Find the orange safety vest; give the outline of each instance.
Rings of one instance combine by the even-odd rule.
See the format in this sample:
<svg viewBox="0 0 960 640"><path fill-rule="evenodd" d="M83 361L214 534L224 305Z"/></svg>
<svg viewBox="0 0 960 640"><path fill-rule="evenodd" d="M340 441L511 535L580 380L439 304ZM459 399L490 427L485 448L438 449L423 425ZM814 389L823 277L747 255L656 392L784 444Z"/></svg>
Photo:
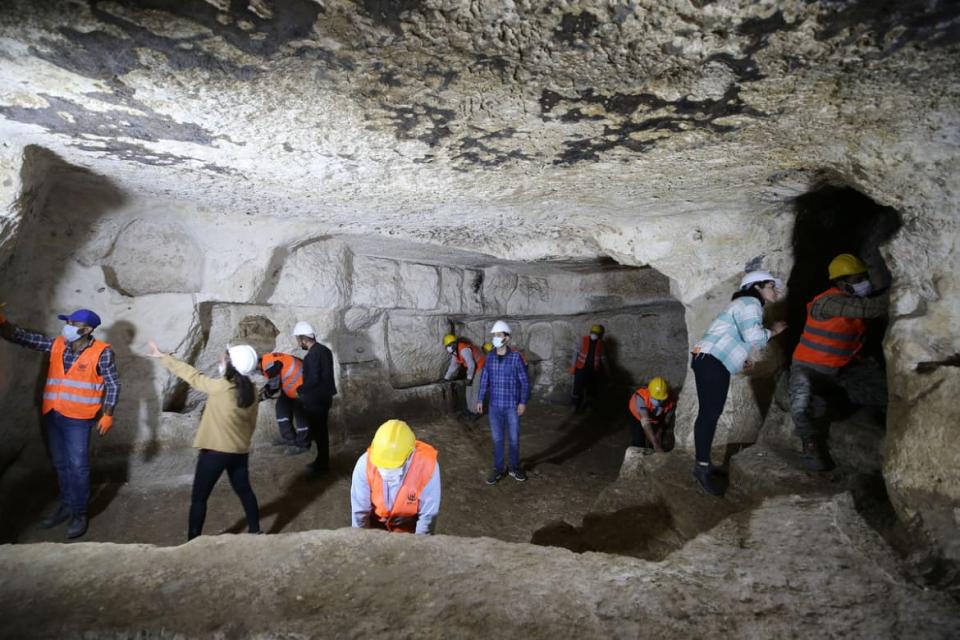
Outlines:
<svg viewBox="0 0 960 640"><path fill-rule="evenodd" d="M370 449L367 450L366 476L371 493L371 502L373 506L373 514L388 531L395 532L414 533L420 506L420 494L431 479L435 471L438 453L434 447L420 441L416 441L413 456L391 509L387 509L384 503L383 480L376 468L370 461Z"/></svg>
<svg viewBox="0 0 960 640"><path fill-rule="evenodd" d="M590 340L589 336L583 336L580 351L578 352L575 369L582 369L586 366L586 362L589 350ZM603 341L599 337L596 341L596 346L594 352L594 370L600 369L603 346Z"/></svg>
<svg viewBox="0 0 960 640"><path fill-rule="evenodd" d="M297 398L297 389L303 384L303 373L302 360L294 356L283 353L270 353L264 355L261 360L261 366L264 376L274 362L279 362L283 365L280 373L281 381L281 387L285 395L293 400Z"/></svg>
<svg viewBox="0 0 960 640"><path fill-rule="evenodd" d="M659 407L654 407L649 391L645 386L637 389L635 393L631 398L629 402L629 410L639 422L642 418L636 406L635 400L638 395L641 398L648 412L650 418L652 422L657 423L675 409L676 402L674 398L669 397L661 403Z"/></svg>
<svg viewBox="0 0 960 640"><path fill-rule="evenodd" d="M807 363L834 368L843 367L854 358L863 345L863 335L866 330L866 322L859 318L834 317L823 321L814 319L811 314L811 310L816 301L825 296L841 294L845 295L839 288L833 287L817 296L807 304L807 317L800 341L793 354L793 361Z"/></svg>
<svg viewBox="0 0 960 640"><path fill-rule="evenodd" d="M454 355L459 365L466 367L466 363L461 354L461 350L469 348L473 356L474 362L476 363L483 353L478 347L466 341L457 341L455 348Z"/></svg>
<svg viewBox="0 0 960 640"><path fill-rule="evenodd" d="M76 419L94 419L101 409L104 395L104 379L97 369L101 353L111 345L94 339L90 346L83 350L67 372L64 371L63 356L68 344L63 336L54 339L51 349L47 378L43 392L42 415L54 410L66 417Z"/></svg>

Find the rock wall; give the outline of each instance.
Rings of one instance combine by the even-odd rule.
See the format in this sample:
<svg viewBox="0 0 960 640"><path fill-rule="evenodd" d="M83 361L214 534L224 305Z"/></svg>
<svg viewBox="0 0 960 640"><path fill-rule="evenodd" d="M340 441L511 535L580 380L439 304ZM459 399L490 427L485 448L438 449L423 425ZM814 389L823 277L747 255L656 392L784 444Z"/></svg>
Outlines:
<svg viewBox="0 0 960 640"><path fill-rule="evenodd" d="M450 359L440 344L443 335L452 331L481 345L496 318L512 322L514 342L528 357L535 400L567 401L572 377L567 373L577 341L595 321L607 325L610 358L625 402L628 387L656 374L681 381L685 332L682 306L670 297L668 280L651 269L622 267L610 262L513 263L457 249L436 252L424 245L350 235L324 236L312 233L308 225L254 220L242 229L222 226L221 214L174 203L162 203L130 197L111 183L61 162L61 170L50 175L49 196L40 210L25 212L13 257L5 267L7 313L15 323L50 333L60 330L56 315L84 306L97 310L105 321L97 335L115 345L124 385L113 443L137 448L188 439L203 403L203 396L189 390L142 355L148 338L210 373L227 345L245 341L261 351L296 351L291 329L298 319L311 322L334 352L340 393L334 422L335 439L369 429L396 412L448 411L462 392L439 383ZM8 344L0 347L3 359L19 374L6 381L5 410L21 425L35 424L34 391L46 361ZM272 403L262 404L260 438L273 434ZM23 441L25 428L10 434L13 441Z"/></svg>
<svg viewBox="0 0 960 640"><path fill-rule="evenodd" d="M903 228L882 249L892 273L894 302L885 345L891 394L884 467L889 493L902 519L921 522L947 547L960 537L957 408L951 400L958 382L956 367L918 377L913 364L959 353L957 271L958 129L957 3L944 0L892 3L722 0L714 2L557 2L538 7L498 0L465 3L268 0L253 2L42 2L11 0L0 9L0 114L3 215L0 257L9 256L19 216L35 217L47 193L20 158L35 145L54 151L72 170L53 197L87 215L82 222L56 226L39 246L44 257L73 252L80 236L105 239L86 263L59 262L47 270L71 276L31 285L34 260L23 256L7 280L26 290L6 295L12 317L49 318L43 299L70 306L91 300L137 322L137 335L169 336L170 347L203 328L191 319L199 303L270 305L275 294L316 297L307 309L343 302L343 323L363 332L387 322L373 311L381 296L400 306L397 279L432 279L429 271L374 262L356 276L372 280L359 305L334 271L320 288L275 272L302 244L344 234L428 243L435 257L463 247L507 261L611 257L624 265L649 265L670 279L672 295L685 305L689 338L695 341L748 263L787 273L792 266L793 199L825 181L850 186L902 214ZM110 247L116 233L99 227L100 209L115 209L117 198L137 199L137 214L104 223L171 240L178 247L155 251L157 260L202 261L203 269L118 276L119 265L151 258L138 247ZM483 316L491 311L463 301L462 271L441 272L436 304L432 287L418 288L401 308ZM720 440L750 440L761 426L764 392L738 378ZM539 276L518 283L525 295L504 300L513 276L486 271L485 282L503 283L482 300L497 312L538 316ZM3 371L29 378L38 372L2 352ZM191 311L143 321L144 313L172 305ZM688 380L680 418L693 411ZM373 360L346 364L353 371L370 370ZM304 245L294 261L318 259ZM538 352L545 327L529 335ZM9 415L23 418L18 397Z"/></svg>

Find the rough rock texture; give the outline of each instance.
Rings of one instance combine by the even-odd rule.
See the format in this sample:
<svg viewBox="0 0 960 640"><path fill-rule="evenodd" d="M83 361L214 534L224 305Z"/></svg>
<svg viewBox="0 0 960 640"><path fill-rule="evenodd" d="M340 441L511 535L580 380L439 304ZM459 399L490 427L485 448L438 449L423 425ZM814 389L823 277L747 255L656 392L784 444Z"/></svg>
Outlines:
<svg viewBox="0 0 960 640"><path fill-rule="evenodd" d="M947 596L905 584L882 542L855 512L849 498L776 498L701 535L662 564L604 554L575 555L566 550L442 536L419 538L346 530L263 536L202 538L181 547L162 549L139 544L20 545L0 547L0 634L13 637L127 637L138 634L162 637L312 635L410 637L485 637L502 633L535 638L566 636L601 638L728 636L755 638L818 635L865 638L952 638L960 629L956 605ZM252 592L248 585L271 585Z"/></svg>
<svg viewBox="0 0 960 640"><path fill-rule="evenodd" d="M338 234L429 243L439 262L437 307L479 317L492 311L459 292L472 286L475 263L456 256L455 247L507 261L611 257L624 265L649 265L669 278L672 294L684 304L691 342L718 311L745 265L790 271L794 198L825 182L849 186L900 212L903 226L882 249L893 277L893 300L885 344L891 393L883 466L888 492L903 521L915 522L957 560L960 494L955 367L919 377L913 364L960 352L957 223L960 104L957 77L958 5L954 2L659 1L518 3L506 0L370 2L289 0L174 2L11 0L0 9L0 192L0 259L16 256L3 272L8 310L13 318L35 323L80 303L108 310L109 322L130 318L140 335L170 335L173 348L198 344L195 313L156 313L206 302L269 304L275 291L347 296L275 273L287 252L307 267L317 260L302 243ZM195 291L197 273L127 274L114 281L102 268L71 260L91 238L111 239L134 218L180 228L201 244L203 281L198 292L125 298L123 282L140 292L171 282L180 291ZM357 251L371 263L371 291L412 309L434 303L431 289L403 298L397 279L434 282L422 260L397 248L389 255ZM596 310L580 290L564 297L544 294L542 274L489 274L497 313L529 313L532 300ZM755 437L764 419L763 395L739 381L718 443ZM38 370L28 363L20 380L0 379L14 424L27 417L23 388ZM35 243L13 235L30 222L49 232ZM74 222L44 220L43 210L76 213ZM153 268L172 253L158 249L142 258ZM529 329L537 348L546 349L545 327ZM10 372L15 356L4 347L0 370ZM37 256L50 263L38 278Z"/></svg>
<svg viewBox="0 0 960 640"><path fill-rule="evenodd" d="M400 409L421 413L450 409L452 394L438 385L449 361L440 340L452 330L479 345L489 338L489 327L502 313L514 324L514 343L529 355L535 398L567 401L572 377L567 372L577 340L595 321L608 324L615 383L625 388L656 374L682 381L685 332L682 306L670 296L668 279L652 269L619 266L606 261L519 263L456 249L434 251L422 244L349 235L315 236L307 224L286 220L249 220L240 227L223 224L221 217L188 205L170 206L121 194L111 182L70 166L48 153L30 151L40 161L60 164L45 189L50 193L21 220L16 250L4 271L14 284L3 296L10 319L32 330L58 332L56 316L82 306L96 309L105 321L97 335L116 346L124 387L117 413L125 426L109 439L117 444L153 447L190 438L190 421L158 410L195 414L204 399L141 355L149 338L210 374L229 344L248 342L261 352L297 350L291 331L298 320L308 320L335 353L338 384L351 387L337 402L334 437L366 432ZM8 414L16 418L4 448L17 449L34 417L34 390L46 361L7 344L0 355L24 375L2 379ZM261 416L264 426L272 420L272 405L266 404ZM514 283L508 287L486 286L486 281ZM535 339L527 345L527 327Z"/></svg>

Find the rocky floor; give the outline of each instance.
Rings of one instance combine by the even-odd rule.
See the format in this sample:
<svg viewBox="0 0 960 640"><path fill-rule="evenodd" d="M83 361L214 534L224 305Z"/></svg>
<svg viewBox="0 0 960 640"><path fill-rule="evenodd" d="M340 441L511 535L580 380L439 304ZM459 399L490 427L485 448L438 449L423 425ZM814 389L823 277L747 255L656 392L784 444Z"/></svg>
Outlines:
<svg viewBox="0 0 960 640"><path fill-rule="evenodd" d="M487 536L513 542L529 542L534 532L554 520L577 522L590 510L597 495L616 478L629 437L626 423L598 426L590 418L571 414L565 407L539 406L524 418L520 447L530 479L523 484L508 477L492 488L484 483L492 464L490 439L486 420L473 422L444 417L412 424L419 438L438 447L444 497L436 532L469 537ZM95 457L90 528L83 541L175 545L184 542L196 451L189 448L162 449L147 463L136 454L121 457L104 452ZM251 481L260 503L263 528L268 534L350 526L349 480L356 460L370 442L357 440L336 444L332 450L333 473L315 480L304 473L304 465L312 459L309 455L286 457L278 447L256 447L250 458ZM46 511L55 508L51 471L39 470L23 480L30 488L5 510L4 540L20 542L65 542L63 527L44 531L35 526ZM246 530L241 508L224 475L210 499L204 532L209 535ZM8 487L7 496L20 492Z"/></svg>
<svg viewBox="0 0 960 640"><path fill-rule="evenodd" d="M543 638L682 637L955 638L960 632L960 611L947 592L920 586L875 527L856 488L862 476L843 464L833 474L809 474L797 468L795 453L765 441L734 454L728 467L730 488L724 500L705 496L690 479L690 458L682 452L648 456L624 447L629 437L624 425L575 416L560 407L534 407L524 424L522 448L531 480L523 484L507 479L492 488L482 482L489 465L489 437L483 424L440 418L414 424L419 436L439 447L445 495L437 535L428 539L349 530L349 473L364 442L348 442L335 447L333 474L313 482L300 474L304 457L286 458L275 448L258 448L250 462L268 536L208 535L183 545L193 452L173 448L123 470L113 458L102 456L90 532L82 542L61 545L63 530L37 530L35 521L50 504L41 484L19 504L7 529L22 543L0 547L0 637L287 637L489 637L495 634ZM206 534L243 531L240 507L224 480L210 502Z"/></svg>

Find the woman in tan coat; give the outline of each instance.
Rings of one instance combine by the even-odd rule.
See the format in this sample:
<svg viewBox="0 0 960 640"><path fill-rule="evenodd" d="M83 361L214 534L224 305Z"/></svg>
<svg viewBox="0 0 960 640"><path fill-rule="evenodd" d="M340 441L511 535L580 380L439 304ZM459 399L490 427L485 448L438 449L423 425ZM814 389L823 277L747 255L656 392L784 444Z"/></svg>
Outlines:
<svg viewBox="0 0 960 640"><path fill-rule="evenodd" d="M223 472L227 472L231 485L243 505L250 533L260 533L258 502L249 482L248 459L251 438L256 425L258 405L255 388L248 376L257 368L257 355L252 347L245 345L231 346L221 358L219 368L222 377L212 378L204 375L193 367L161 352L155 342L150 341L148 356L160 359L160 363L195 389L209 396L193 446L199 449L194 479L189 518L188 541L201 534L205 518L208 498Z"/></svg>

